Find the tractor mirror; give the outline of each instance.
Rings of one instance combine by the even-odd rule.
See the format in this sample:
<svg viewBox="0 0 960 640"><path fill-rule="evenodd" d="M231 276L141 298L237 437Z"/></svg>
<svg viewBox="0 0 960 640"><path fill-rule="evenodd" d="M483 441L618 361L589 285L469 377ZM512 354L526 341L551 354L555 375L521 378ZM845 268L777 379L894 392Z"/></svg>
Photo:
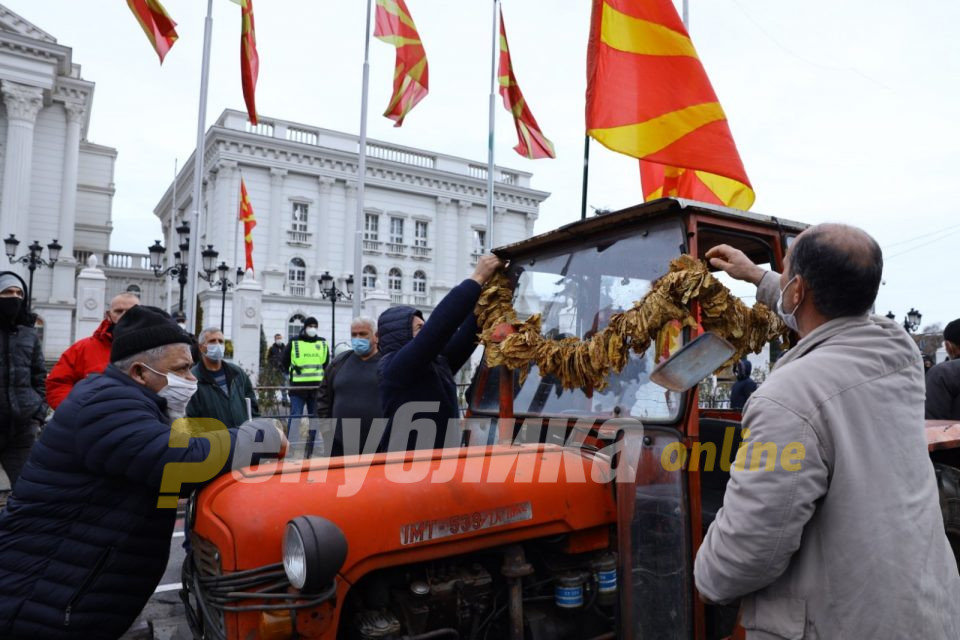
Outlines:
<svg viewBox="0 0 960 640"><path fill-rule="evenodd" d="M656 366L650 374L650 380L659 385L673 391L680 392L686 391L711 374L733 356L735 349L730 343L715 334L707 332L699 336L679 349L676 353Z"/></svg>

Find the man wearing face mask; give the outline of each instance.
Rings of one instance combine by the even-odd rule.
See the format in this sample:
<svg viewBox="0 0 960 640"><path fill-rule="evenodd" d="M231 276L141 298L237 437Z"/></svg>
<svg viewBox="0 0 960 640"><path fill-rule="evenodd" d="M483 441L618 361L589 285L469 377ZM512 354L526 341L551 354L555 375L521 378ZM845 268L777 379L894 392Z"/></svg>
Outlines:
<svg viewBox="0 0 960 640"><path fill-rule="evenodd" d="M313 317L307 317L302 330L297 338L291 340L285 350L283 358L284 366L289 373L290 386L291 416L287 424L288 433L295 419L298 423L305 410L308 416L316 415L317 390L324 380L324 374L329 355L329 351L326 341L318 335L318 321Z"/></svg>
<svg viewBox="0 0 960 640"><path fill-rule="evenodd" d="M374 419L383 417L379 396L378 364L380 359L375 321L365 315L354 319L351 324L351 349L337 356L329 365L319 392L317 416L321 418L334 420L334 435L331 450L331 456L354 455L362 452Z"/></svg>
<svg viewBox="0 0 960 640"><path fill-rule="evenodd" d="M27 311L24 299L28 294L26 285L18 275L12 272L0 272L0 462L12 487L17 480L47 413L47 405L44 399L46 371L41 344L34 328L35 316Z"/></svg>
<svg viewBox="0 0 960 640"><path fill-rule="evenodd" d="M960 638L960 575L944 529L936 478L927 450L924 419L924 378L919 350L900 325L884 317L870 315L883 272L882 252L876 241L860 229L840 224L822 224L807 229L795 239L785 256L783 275L764 271L739 250L723 244L706 252L712 266L758 286L758 300L773 308L800 337L750 399L743 417L744 444L731 471L723 503L695 559L695 583L703 599L723 604L741 598L741 621L749 640L784 638Z"/></svg>
<svg viewBox="0 0 960 640"><path fill-rule="evenodd" d="M197 384L191 373L190 339L162 309L140 305L130 308L115 327L110 364L102 374L92 374L77 384L65 399L35 445L5 510L0 516L0 638L7 640L118 638L129 627L159 584L167 563L177 510L158 505L163 478L177 471L174 463L199 465L205 461L210 478L249 463L252 451L281 453L286 443L274 426L246 424L237 429L205 429L202 437L192 437L176 446L171 445L172 421L183 414ZM196 479L186 482L176 477L181 497L202 485Z"/></svg>
<svg viewBox="0 0 960 640"><path fill-rule="evenodd" d="M64 351L57 363L51 370L46 382L47 402L55 410L69 393L75 384L91 373L101 373L109 363L110 350L112 343L114 327L125 312L131 307L139 304L139 299L134 293L124 292L114 297L104 315L104 319L92 336L79 340Z"/></svg>
<svg viewBox="0 0 960 640"><path fill-rule="evenodd" d="M198 340L201 359L191 370L198 382L197 392L191 399L187 407L187 417L213 418L220 421L227 427L238 426L252 417L260 415L256 397L251 381L245 372L239 367L224 361L225 338L222 332L216 326L202 330ZM247 414L247 403L249 399L252 416Z"/></svg>

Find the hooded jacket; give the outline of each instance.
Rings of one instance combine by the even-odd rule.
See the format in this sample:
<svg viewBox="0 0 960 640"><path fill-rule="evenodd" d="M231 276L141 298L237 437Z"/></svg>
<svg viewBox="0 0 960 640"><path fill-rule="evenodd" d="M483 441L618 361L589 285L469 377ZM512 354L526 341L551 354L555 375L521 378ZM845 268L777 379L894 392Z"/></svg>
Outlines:
<svg viewBox="0 0 960 640"><path fill-rule="evenodd" d="M35 422L44 422L47 410L45 385L46 370L41 343L34 327L36 316L26 311L24 302L17 317L10 323L0 326L0 429L23 429ZM24 294L24 301L29 300L29 292L21 277L17 276Z"/></svg>
<svg viewBox="0 0 960 640"><path fill-rule="evenodd" d="M436 307L415 338L412 334L412 319L418 312L411 306L397 306L384 311L378 320L380 398L384 413L389 422L381 447L393 450L413 448L413 435L410 431L417 428L415 422L426 419L433 422L436 436L432 442L422 437L416 443L421 448L456 446L460 442L446 442L448 420L460 418L457 391L453 376L469 358L476 346L478 329L473 311L481 291L481 285L468 278L450 291ZM420 407L404 406L408 403L424 403Z"/></svg>
<svg viewBox="0 0 960 640"><path fill-rule="evenodd" d="M238 446L251 451L251 443L261 436L269 444L256 446L265 450L280 444L276 429L250 426L206 433L178 446L171 446L171 428L164 399L110 365L103 374L90 376L77 384L44 429L29 458L0 519L0 639L9 640L112 640L121 636L142 610L162 577L167 562L177 509L158 507L162 479L170 470L168 463L199 463L218 457L211 452L212 445L227 458L221 467L206 467L212 476L230 469ZM179 495L187 495L198 483L178 483Z"/></svg>
<svg viewBox="0 0 960 640"><path fill-rule="evenodd" d="M776 367L750 400L742 424L750 431L732 468L723 503L695 558L695 578L698 591L711 601L725 603L741 597L741 620L748 640L960 639L960 576L944 528L934 470L927 449L923 411L924 382L919 349L898 324L883 317L864 315L831 319L806 335L778 361ZM777 274L770 272L761 281L757 299L769 305L779 293ZM770 465L770 448L777 451Z"/></svg>
<svg viewBox="0 0 960 640"><path fill-rule="evenodd" d="M71 391L74 385L91 373L102 373L109 363L112 340L113 323L108 319L104 319L92 335L76 342L65 351L51 370L46 381L46 399L51 408L56 409Z"/></svg>
<svg viewBox="0 0 960 640"><path fill-rule="evenodd" d="M732 409L742 409L751 395L757 388L756 382L751 379L752 367L752 363L748 360L744 358L736 363L737 371L736 375L737 381L732 385L730 397L730 405Z"/></svg>

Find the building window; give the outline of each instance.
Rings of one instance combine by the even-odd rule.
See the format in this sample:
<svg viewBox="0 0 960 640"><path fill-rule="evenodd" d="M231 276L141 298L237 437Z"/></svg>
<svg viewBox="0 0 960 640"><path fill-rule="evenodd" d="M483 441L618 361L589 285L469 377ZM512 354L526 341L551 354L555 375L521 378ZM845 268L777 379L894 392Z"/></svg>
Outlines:
<svg viewBox="0 0 960 640"><path fill-rule="evenodd" d="M368 265L363 268L362 281L362 285L363 289L375 289L377 282L377 271L375 267L371 265Z"/></svg>
<svg viewBox="0 0 960 640"><path fill-rule="evenodd" d="M295 314L288 320L287 335L287 342L298 337L304 325L305 317L300 314Z"/></svg>
<svg viewBox="0 0 960 640"><path fill-rule="evenodd" d="M365 213L364 240L364 250L376 252L380 251L379 232L379 214Z"/></svg>
<svg viewBox="0 0 960 640"><path fill-rule="evenodd" d="M396 244L403 244L404 240L404 222L403 218L397 217L391 217L390 222L390 242Z"/></svg>
<svg viewBox="0 0 960 640"><path fill-rule="evenodd" d="M299 258L292 258L289 263L288 269L287 290L290 295L299 296L306 296L306 266L304 261Z"/></svg>
<svg viewBox="0 0 960 640"><path fill-rule="evenodd" d="M426 304L427 282L426 274L422 271L418 270L413 275L413 291L415 298L415 304Z"/></svg>
<svg viewBox="0 0 960 640"><path fill-rule="evenodd" d="M131 293L137 296L138 298L141 297L141 287L135 284L131 284L126 288L126 292Z"/></svg>
<svg viewBox="0 0 960 640"><path fill-rule="evenodd" d="M415 232L414 245L417 247L427 247L428 241L428 222L419 220L415 222Z"/></svg>
<svg viewBox="0 0 960 640"><path fill-rule="evenodd" d="M396 303L402 303L402 293L403 291L402 276L401 270L395 267L390 270L388 276L388 286L391 302Z"/></svg>
<svg viewBox="0 0 960 640"><path fill-rule="evenodd" d="M292 206L292 215L290 233L290 238L292 242L307 243L309 238L308 227L309 204L300 202L294 202Z"/></svg>
<svg viewBox="0 0 960 640"><path fill-rule="evenodd" d="M472 262L476 263L479 257L484 254L486 243L486 231L483 229L473 229L473 246L471 254Z"/></svg>

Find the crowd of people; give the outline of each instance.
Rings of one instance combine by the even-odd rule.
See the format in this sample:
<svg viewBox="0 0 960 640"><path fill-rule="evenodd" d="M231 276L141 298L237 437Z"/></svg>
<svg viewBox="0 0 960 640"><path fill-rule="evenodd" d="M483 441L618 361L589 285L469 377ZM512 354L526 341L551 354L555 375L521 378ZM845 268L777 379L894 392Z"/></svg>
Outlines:
<svg viewBox="0 0 960 640"><path fill-rule="evenodd" d="M68 348L47 377L39 340L24 301L28 291L16 273L0 272L0 337L4 367L0 367L0 460L14 490L0 519L0 638L85 638L95 627L99 638L126 630L148 599L163 573L176 511L157 507L167 464L208 461L214 450L223 452L205 480L179 483L178 496L252 459L242 452L254 450L283 457L290 432L304 415L333 424L329 453L321 437L311 453L338 455L459 445L460 434L446 428L460 416L454 376L476 348L478 329L473 311L484 284L503 263L489 255L480 257L473 273L445 296L426 320L415 307L394 306L375 319L363 316L352 320L350 349L334 358L313 317L287 345L277 333L266 364L282 377L290 412L284 429L260 420L257 396L247 372L225 360L225 334L214 326L192 337L174 317L125 293L113 299L97 332ZM783 275L759 268L738 250L722 244L706 253L713 267L758 286L758 299L768 304L800 338L759 388L752 381L749 361L736 363L735 403L752 440L805 446L802 466L759 474L734 466L724 500L696 558L696 584L704 600L720 603L743 599L743 626L780 637L847 637L849 628L876 628L878 610L885 626L904 631L883 637L960 637L957 597L960 579L943 527L934 475L921 436L925 418L960 420L960 319L949 323L943 333L949 360L927 369L915 344L897 323L869 314L879 285L883 257L875 241L863 231L842 225L818 225L802 233L789 248ZM178 428L187 438L174 445ZM919 612L917 599L930 603Z"/></svg>

